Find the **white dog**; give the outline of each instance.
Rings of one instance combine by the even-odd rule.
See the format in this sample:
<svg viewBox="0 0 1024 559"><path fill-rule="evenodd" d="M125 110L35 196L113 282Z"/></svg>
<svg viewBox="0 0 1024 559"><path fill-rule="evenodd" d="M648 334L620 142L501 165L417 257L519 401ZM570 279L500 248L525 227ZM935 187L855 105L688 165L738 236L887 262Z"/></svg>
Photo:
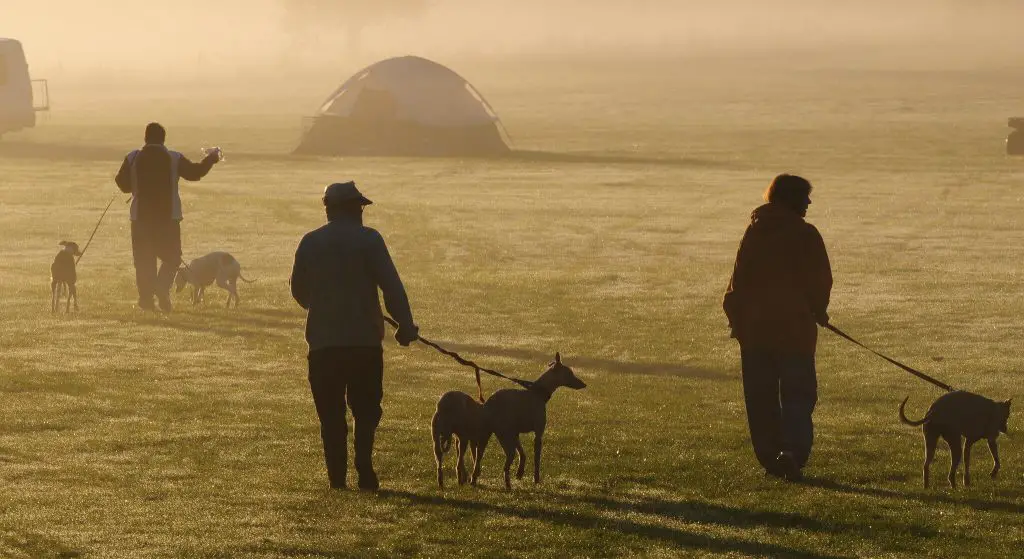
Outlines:
<svg viewBox="0 0 1024 559"><path fill-rule="evenodd" d="M242 276L240 263L230 254L226 252L213 252L193 260L186 266L179 268L175 280L176 292L181 292L187 284L191 284L193 288L191 298L193 305L199 304L203 300L206 287L216 282L219 287L228 291L227 308L234 297L236 309L240 301L236 289L237 279L241 278L245 283L253 283Z"/></svg>

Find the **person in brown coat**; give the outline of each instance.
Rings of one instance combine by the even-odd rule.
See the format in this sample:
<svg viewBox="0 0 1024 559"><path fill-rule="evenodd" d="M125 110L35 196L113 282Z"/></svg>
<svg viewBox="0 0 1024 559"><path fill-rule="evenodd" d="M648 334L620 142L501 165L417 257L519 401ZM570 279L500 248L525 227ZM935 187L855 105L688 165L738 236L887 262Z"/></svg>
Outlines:
<svg viewBox="0 0 1024 559"><path fill-rule="evenodd" d="M755 209L738 250L733 273L722 303L733 335L740 344L744 395L751 438L756 457L767 473L794 481L802 479L801 471L809 458L813 439L812 413L817 399L817 385L814 359L817 339L817 325L826 325L829 319L827 311L832 283L830 263L822 237L814 226L804 221L810 201L811 184L800 176L782 174L775 178L763 196L767 203Z"/></svg>

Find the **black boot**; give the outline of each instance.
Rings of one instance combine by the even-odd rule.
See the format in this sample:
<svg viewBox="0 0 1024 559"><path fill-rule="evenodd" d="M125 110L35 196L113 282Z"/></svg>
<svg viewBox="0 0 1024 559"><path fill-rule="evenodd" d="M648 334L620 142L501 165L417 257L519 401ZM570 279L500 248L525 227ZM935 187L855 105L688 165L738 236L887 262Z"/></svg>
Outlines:
<svg viewBox="0 0 1024 559"><path fill-rule="evenodd" d="M325 463L327 470L329 482L332 489L342 489L346 488L347 468L347 444L343 442L339 448L328 448L325 444Z"/></svg>
<svg viewBox="0 0 1024 559"><path fill-rule="evenodd" d="M359 489L363 490L376 491L379 489L379 481L372 464L372 456L374 440L374 430L361 430L357 428L355 439L355 466L359 477L358 484Z"/></svg>

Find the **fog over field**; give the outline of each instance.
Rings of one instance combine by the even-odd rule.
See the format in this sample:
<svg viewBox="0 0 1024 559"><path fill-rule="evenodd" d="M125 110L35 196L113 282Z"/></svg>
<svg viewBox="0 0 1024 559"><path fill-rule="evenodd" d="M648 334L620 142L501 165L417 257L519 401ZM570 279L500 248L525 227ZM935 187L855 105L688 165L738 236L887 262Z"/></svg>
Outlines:
<svg viewBox="0 0 1024 559"><path fill-rule="evenodd" d="M390 55L413 53L446 58L521 55L542 56L652 53L688 56L763 55L782 50L809 55L840 54L850 61L924 65L999 65L1016 62L1024 53L1020 32L1024 6L1017 0L874 0L818 2L814 0L748 1L633 0L629 1L569 0L221 0L217 2L181 0L172 4L116 0L88 3L75 0L3 0L0 4L0 35L25 41L33 70L55 77L79 77L116 72L162 76L199 73L242 73L263 69L351 65Z"/></svg>

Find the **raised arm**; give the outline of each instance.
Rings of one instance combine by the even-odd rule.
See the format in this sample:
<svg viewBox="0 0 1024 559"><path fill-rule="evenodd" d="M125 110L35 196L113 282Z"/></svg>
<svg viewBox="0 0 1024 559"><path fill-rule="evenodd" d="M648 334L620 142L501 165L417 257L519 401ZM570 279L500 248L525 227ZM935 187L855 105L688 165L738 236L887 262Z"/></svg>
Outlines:
<svg viewBox="0 0 1024 559"><path fill-rule="evenodd" d="M191 181L198 181L207 175L214 165L218 160L218 155L212 151L201 162L197 163L192 162L186 157L183 154L179 160L178 173L181 178Z"/></svg>

